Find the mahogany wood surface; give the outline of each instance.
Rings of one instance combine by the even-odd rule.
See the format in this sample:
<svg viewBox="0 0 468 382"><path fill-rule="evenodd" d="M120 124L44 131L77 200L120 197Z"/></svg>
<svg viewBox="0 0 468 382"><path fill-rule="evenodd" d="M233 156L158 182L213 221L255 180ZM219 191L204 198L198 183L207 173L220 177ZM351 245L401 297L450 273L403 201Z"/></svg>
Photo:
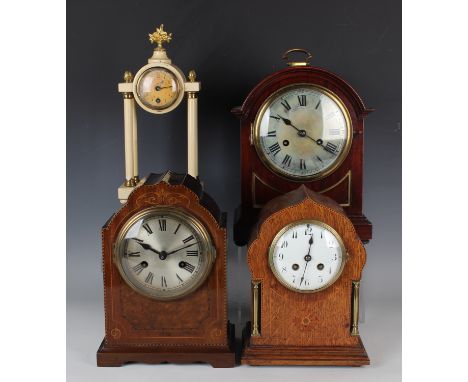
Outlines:
<svg viewBox="0 0 468 382"><path fill-rule="evenodd" d="M252 282L260 283L260 314L259 327L260 335L253 335L246 340L241 363L251 364L338 365L364 365L370 363L359 336L351 335L352 313L352 281L360 280L366 257L365 249L353 225L342 208L332 199L319 194L302 185L297 189L268 202L261 212L258 223L254 229L248 247L248 264ZM268 256L270 246L277 233L286 225L304 219L311 219L321 221L332 227L341 237L348 254L347 260L341 275L332 285L325 289L314 293L299 293L286 288L278 281L269 267Z"/></svg>
<svg viewBox="0 0 468 382"><path fill-rule="evenodd" d="M243 246L247 243L252 227L255 223L260 208L268 201L280 195L295 189L302 183L314 191L324 194L332 198L342 205L355 226L362 241L369 241L372 236L372 225L362 212L363 162L363 145L364 119L373 109L367 108L355 90L345 81L338 76L321 68L306 66L304 67L289 67L274 73L266 78L254 87L245 100L241 107L232 108L232 113L240 117L241 175L241 203L236 214L235 220L234 239L237 245ZM282 88L294 84L309 84L321 86L330 90L342 100L349 112L352 126L352 145L346 158L336 170L324 178L305 182L298 182L284 178L274 173L261 161L251 140L251 131L256 116L265 100L273 93Z"/></svg>
<svg viewBox="0 0 468 382"><path fill-rule="evenodd" d="M104 366L129 362L176 362L203 361L218 365L233 366L234 351L228 323L226 273L226 215L220 211L215 202L204 191L199 181L189 175L168 172L164 174L151 174L141 186L136 188L130 195L127 202L117 213L112 216L102 229L102 251L104 286L105 322L105 338L98 352L98 366ZM216 259L210 274L203 284L193 292L186 296L176 300L160 301L147 297L135 291L124 282L114 261L113 249L118 234L125 222L137 213L151 206L170 206L179 208L198 219L206 228L216 249ZM204 359L200 360L200 354L204 354Z"/></svg>

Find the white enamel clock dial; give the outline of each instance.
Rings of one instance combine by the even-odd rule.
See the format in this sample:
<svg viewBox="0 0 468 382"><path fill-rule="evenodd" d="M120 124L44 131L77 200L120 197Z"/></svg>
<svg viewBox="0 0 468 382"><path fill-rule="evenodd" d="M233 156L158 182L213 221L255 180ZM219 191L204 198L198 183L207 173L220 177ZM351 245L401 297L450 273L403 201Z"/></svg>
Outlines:
<svg viewBox="0 0 468 382"><path fill-rule="evenodd" d="M270 266L277 279L288 288L300 292L313 292L324 289L336 281L343 269L346 258L346 254L343 243L339 235L330 227L318 221L304 221L289 225L276 236L270 249Z"/></svg>
<svg viewBox="0 0 468 382"><path fill-rule="evenodd" d="M305 180L322 177L332 172L344 159L348 153L351 140L351 133L350 120L345 107L337 97L325 90L314 86L302 85L283 89L269 98L262 107L256 119L254 136L256 149L263 162L273 171L288 178L299 180Z"/></svg>
<svg viewBox="0 0 468 382"><path fill-rule="evenodd" d="M214 255L210 239L204 227L198 221L186 214L170 209L160 209L146 214L133 221L123 230L116 254L120 272L124 279L132 288L145 295L158 299L171 299L184 296L196 289L203 282L212 266Z"/></svg>

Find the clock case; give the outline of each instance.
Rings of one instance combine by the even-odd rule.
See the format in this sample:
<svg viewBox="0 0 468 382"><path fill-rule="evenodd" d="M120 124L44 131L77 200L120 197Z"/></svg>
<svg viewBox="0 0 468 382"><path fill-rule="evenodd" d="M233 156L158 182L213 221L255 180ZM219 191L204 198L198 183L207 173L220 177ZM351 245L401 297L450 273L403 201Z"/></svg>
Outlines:
<svg viewBox="0 0 468 382"><path fill-rule="evenodd" d="M108 220L102 229L102 252L104 287L105 325L105 337L97 353L97 366L120 366L127 362L159 363L163 362L180 363L207 362L216 367L231 367L235 365L234 341L234 326L228 322L227 307L226 264L226 214L221 212L214 200L204 191L200 182L189 175L167 172L163 174L150 174L130 195L126 204ZM196 290L184 297L169 301L159 301L143 295L131 288L123 279L114 260L114 246L120 230L131 217L145 209L154 206L168 206L179 209L196 218L206 227L216 250L216 258L211 271L204 283Z"/></svg>
<svg viewBox="0 0 468 382"><path fill-rule="evenodd" d="M363 144L364 118L374 109L366 108L362 100L354 89L345 81L338 76L321 68L305 65L289 67L274 73L266 78L254 87L241 106L233 108L231 112L240 118L241 174L241 204L236 211L234 230L234 240L239 247L247 244L252 227L257 219L260 208L271 199L297 188L300 184L304 184L312 190L330 197L336 201L342 206L353 223L361 239L366 242L372 238L372 225L362 211L363 173ZM255 147L253 138L255 119L265 101L274 93L283 88L300 84L313 85L323 88L335 95L341 100L349 113L351 124L351 146L346 157L334 171L324 177L307 181L292 180L273 172L263 163Z"/></svg>
<svg viewBox="0 0 468 382"><path fill-rule="evenodd" d="M321 365L354 366L366 365L370 363L368 356L360 338L358 328L359 306L359 285L366 258L364 246L351 222L341 207L330 198L319 194L302 185L297 189L274 199L267 203L260 214L258 223L254 229L248 247L247 258L252 284L252 321L247 324L243 332L243 347L241 357L241 364L258 365ZM327 288L311 293L298 293L282 285L274 275L269 265L268 256L270 245L279 231L289 224L305 219L323 222L334 229L342 239L348 255L343 271L337 280Z"/></svg>

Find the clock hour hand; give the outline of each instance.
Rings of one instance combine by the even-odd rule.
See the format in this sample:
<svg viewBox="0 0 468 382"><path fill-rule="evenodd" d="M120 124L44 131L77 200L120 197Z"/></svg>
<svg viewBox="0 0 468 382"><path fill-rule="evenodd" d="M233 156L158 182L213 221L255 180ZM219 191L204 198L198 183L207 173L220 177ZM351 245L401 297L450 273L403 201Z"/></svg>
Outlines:
<svg viewBox="0 0 468 382"><path fill-rule="evenodd" d="M328 144L324 146L323 144L323 140L321 139L317 139L317 140L313 138L307 134L306 130L302 130L293 125L289 119L283 117L278 114L277 116L287 125L292 127L296 130L298 131L298 135L301 137L306 137L313 141L314 142L323 149L329 153L336 156L336 154L332 149L333 146L328 145Z"/></svg>
<svg viewBox="0 0 468 382"><path fill-rule="evenodd" d="M167 255L170 255L177 252L192 246L198 243L199 242L195 242L193 243L188 245L172 251L167 253Z"/></svg>
<svg viewBox="0 0 468 382"><path fill-rule="evenodd" d="M167 86L163 87L159 86L156 86L155 89L156 91L160 91L160 90L168 88L172 88L172 86Z"/></svg>
<svg viewBox="0 0 468 382"><path fill-rule="evenodd" d="M136 241L139 245L143 247L143 249L152 251L153 252L159 255L161 252L154 249L148 244L138 241Z"/></svg>
<svg viewBox="0 0 468 382"><path fill-rule="evenodd" d="M305 131L303 130L298 129L296 126L294 126L290 120L281 116L279 114L277 115L285 124L286 125L290 126L297 130L299 133L304 132L304 136L305 135Z"/></svg>

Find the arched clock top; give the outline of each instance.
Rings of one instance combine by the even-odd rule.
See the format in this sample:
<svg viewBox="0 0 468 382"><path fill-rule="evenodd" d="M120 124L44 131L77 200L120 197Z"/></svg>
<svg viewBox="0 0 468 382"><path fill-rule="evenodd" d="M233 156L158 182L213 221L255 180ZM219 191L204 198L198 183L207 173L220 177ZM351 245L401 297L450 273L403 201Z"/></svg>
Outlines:
<svg viewBox="0 0 468 382"><path fill-rule="evenodd" d="M314 221L322 223L336 232L343 242L347 263L344 276L351 280L361 280L361 273L366 261L366 254L364 246L359 238L353 225L342 208L331 198L318 194L303 185L293 191L273 199L264 206L260 212L257 224L252 233L248 246L248 260L249 268L253 280L261 280L270 275L270 270L265 259L274 240L284 228L293 224L304 221Z"/></svg>
<svg viewBox="0 0 468 382"><path fill-rule="evenodd" d="M346 103L351 112L353 112L359 117L365 117L375 109L366 107L362 99L352 86L346 81L339 76L331 72L321 68L312 66L305 66L299 67L295 66L291 66L274 73L265 78L252 89L240 107L236 107L231 110L234 115L244 118L255 117L255 114L261 106L261 103L266 99L268 95L284 87L294 84L306 84L317 85L333 92Z"/></svg>

